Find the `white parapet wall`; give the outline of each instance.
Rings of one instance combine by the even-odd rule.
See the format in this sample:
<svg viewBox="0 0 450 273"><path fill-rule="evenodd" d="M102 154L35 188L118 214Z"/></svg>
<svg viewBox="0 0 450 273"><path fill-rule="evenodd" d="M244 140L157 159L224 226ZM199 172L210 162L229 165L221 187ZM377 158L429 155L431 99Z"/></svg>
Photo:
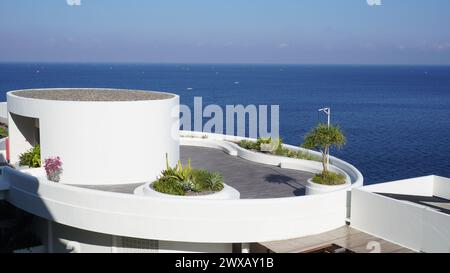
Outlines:
<svg viewBox="0 0 450 273"><path fill-rule="evenodd" d="M179 158L178 119L179 96L168 93L103 89L72 89L50 89L50 94L57 99L49 99L47 95L39 99L39 92L49 92L46 88L45 90L28 90L12 91L7 93L8 107L11 163L16 164L19 159L19 155L40 142L42 160L49 157L59 156L63 163L63 172L61 183L74 184L119 184L153 181L165 166L165 156L167 152L171 164L175 164ZM122 97L120 101L87 100L83 97L85 90L91 96L97 96L96 92L115 92ZM55 92L79 95L85 100L76 101L77 97L58 96ZM31 92L32 97L23 96L22 92ZM140 92L151 95L147 100ZM138 94L138 99L134 98L134 94ZM152 93L157 99L151 98Z"/></svg>
<svg viewBox="0 0 450 273"><path fill-rule="evenodd" d="M119 236L156 240L201 243L222 243L255 242L278 240L300 237L332 230L345 224L347 209L347 190L318 195L281 198L227 200L187 199L149 197L87 189L48 181L42 169L15 170L8 167L4 169L3 177L10 185L7 200L15 206L45 219L76 228Z"/></svg>
<svg viewBox="0 0 450 273"><path fill-rule="evenodd" d="M368 233L417 251L428 252L450 252L450 215L440 211L435 207L430 207L431 203L425 201L420 203L403 200L399 200L389 195L390 194L402 196L421 197L435 197L447 198L450 191L450 179L434 176L416 178L379 184L358 188L352 189L351 200L351 226Z"/></svg>

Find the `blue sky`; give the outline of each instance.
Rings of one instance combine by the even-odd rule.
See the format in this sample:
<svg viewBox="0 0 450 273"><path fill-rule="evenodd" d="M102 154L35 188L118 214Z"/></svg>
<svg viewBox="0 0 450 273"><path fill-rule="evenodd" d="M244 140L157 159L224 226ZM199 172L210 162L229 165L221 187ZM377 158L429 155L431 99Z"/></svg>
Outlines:
<svg viewBox="0 0 450 273"><path fill-rule="evenodd" d="M203 63L281 63L322 64L450 64L450 0L382 0L382 6L369 6L366 0L81 0L81 6L69 6L65 0L0 0L0 61L94 62Z"/></svg>

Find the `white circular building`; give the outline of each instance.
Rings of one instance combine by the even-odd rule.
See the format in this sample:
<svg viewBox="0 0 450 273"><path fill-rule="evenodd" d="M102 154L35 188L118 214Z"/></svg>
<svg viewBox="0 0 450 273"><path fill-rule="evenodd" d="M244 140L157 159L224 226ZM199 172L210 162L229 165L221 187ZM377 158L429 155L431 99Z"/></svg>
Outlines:
<svg viewBox="0 0 450 273"><path fill-rule="evenodd" d="M20 168L2 167L0 178L0 198L33 216L35 229L47 252L219 252L248 251L252 243L295 238L328 231L345 225L349 211L347 190L363 185L363 176L354 166L337 158L330 157L330 169L346 176L348 182L344 186L312 187L308 180L323 167L320 162L261 153L242 148L236 143L246 138L201 132L179 131L179 96L170 93L129 90L101 89L35 89L12 91L7 94L7 111L0 116L9 123L9 140L0 139L0 156L9 155L10 163L16 167L21 153L40 143L42 159L59 156L63 163L63 172L60 183L50 182L42 168ZM183 198L145 193L149 185L166 167L166 153L171 164L191 162L193 167L220 173L231 194L225 197ZM317 157L321 154L285 144L286 149L311 153Z"/></svg>
<svg viewBox="0 0 450 273"><path fill-rule="evenodd" d="M12 164L18 163L20 154L40 143L42 160L49 157L60 156L64 171L60 183L71 184L90 184L88 185L139 183L154 180L165 166L165 154L174 165L179 160L178 115L179 96L173 94L133 90L97 89L38 89L34 90L21 90L8 92L7 101L9 120L9 130L10 160Z"/></svg>

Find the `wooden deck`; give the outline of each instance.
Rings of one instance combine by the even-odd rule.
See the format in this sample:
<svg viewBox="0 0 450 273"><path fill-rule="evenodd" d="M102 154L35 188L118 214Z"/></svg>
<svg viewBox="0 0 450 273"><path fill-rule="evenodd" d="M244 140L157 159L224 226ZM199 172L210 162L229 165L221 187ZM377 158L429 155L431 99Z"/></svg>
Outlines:
<svg viewBox="0 0 450 273"><path fill-rule="evenodd" d="M274 198L300 196L305 194L305 185L307 180L314 174L306 172L279 168L279 167L255 163L244 159L229 155L220 150L209 148L186 146L180 146L180 159L185 165L190 157L193 168L203 168L213 172L218 172L223 175L225 183L238 190L241 195L241 199L256 198ZM108 185L77 185L75 186L91 189L123 193L132 194L135 188L142 185L144 183L130 184Z"/></svg>
<svg viewBox="0 0 450 273"><path fill-rule="evenodd" d="M346 225L342 227L325 233L288 240L265 242L253 244L251 248L252 252L264 252L287 253L301 253L316 252L326 247L335 245L356 253L369 253L373 252L378 253L413 253L414 251L385 240L373 236L350 227Z"/></svg>

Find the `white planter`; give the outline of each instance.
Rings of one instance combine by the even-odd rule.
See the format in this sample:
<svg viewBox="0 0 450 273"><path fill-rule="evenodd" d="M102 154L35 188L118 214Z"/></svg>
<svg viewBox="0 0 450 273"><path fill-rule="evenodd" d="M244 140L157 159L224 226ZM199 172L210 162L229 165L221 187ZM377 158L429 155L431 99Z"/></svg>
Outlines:
<svg viewBox="0 0 450 273"><path fill-rule="evenodd" d="M155 190L151 186L152 182L139 187L134 190L135 195L152 197L163 198L191 199L208 199L223 200L227 200L240 199L240 192L235 189L225 184L223 189L221 191L210 194L201 195L185 196L173 195L169 194L161 193Z"/></svg>
<svg viewBox="0 0 450 273"><path fill-rule="evenodd" d="M312 178L307 180L306 189L306 195L314 195L332 192L342 190L346 188L351 188L351 182L349 178L347 176L346 182L345 184L339 185L325 185L316 183L312 181Z"/></svg>

